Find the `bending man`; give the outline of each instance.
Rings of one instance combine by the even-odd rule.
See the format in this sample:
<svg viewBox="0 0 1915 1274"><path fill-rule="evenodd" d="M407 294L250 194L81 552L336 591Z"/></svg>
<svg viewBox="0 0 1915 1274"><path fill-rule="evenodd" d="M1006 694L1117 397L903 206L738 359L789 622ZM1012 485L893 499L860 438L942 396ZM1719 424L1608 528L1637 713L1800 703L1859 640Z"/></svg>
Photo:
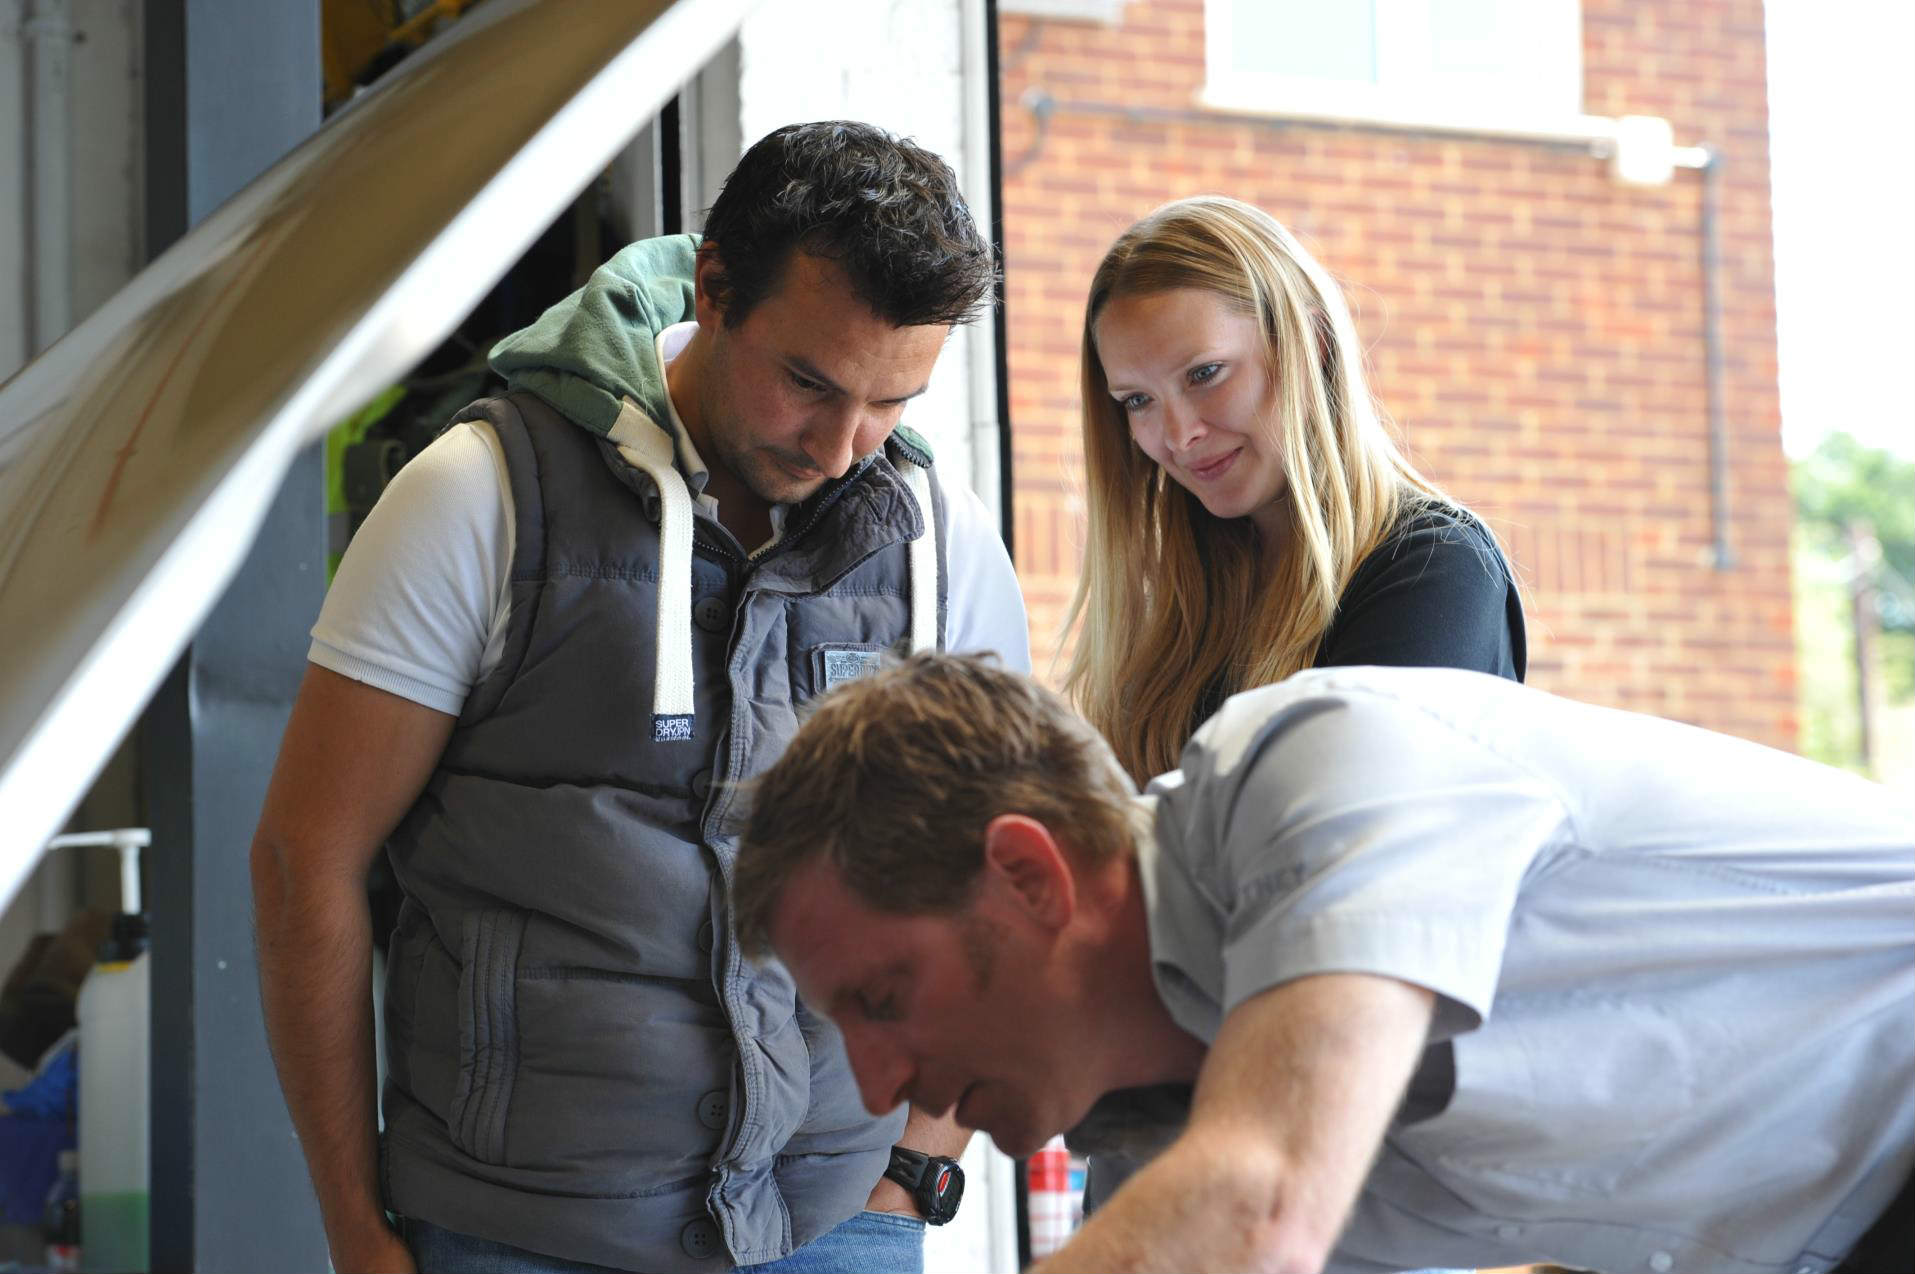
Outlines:
<svg viewBox="0 0 1915 1274"><path fill-rule="evenodd" d="M917 657L828 697L757 786L734 887L742 939L782 956L806 1002L839 1022L868 1108L946 1111L1021 1156L1064 1129L1079 1148L1154 1157L1045 1268L1181 1270L1391 1269L1551 1262L1601 1271L1821 1272L1835 1266L1900 1268L1915 1140L1915 830L1882 787L1775 751L1670 722L1574 703L1474 672L1363 667L1309 671L1233 698L1139 798L1100 739L1047 691L975 658Z"/></svg>

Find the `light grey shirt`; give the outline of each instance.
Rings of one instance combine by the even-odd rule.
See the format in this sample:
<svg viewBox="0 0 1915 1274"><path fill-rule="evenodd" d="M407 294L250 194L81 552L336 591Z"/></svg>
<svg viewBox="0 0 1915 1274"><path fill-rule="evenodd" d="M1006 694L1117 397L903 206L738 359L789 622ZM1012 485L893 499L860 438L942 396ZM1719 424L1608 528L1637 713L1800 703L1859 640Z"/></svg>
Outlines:
<svg viewBox="0 0 1915 1274"><path fill-rule="evenodd" d="M1442 1114L1393 1126L1331 1265L1346 1270L1548 1262L1603 1271L1822 1271L1835 1264L1886 1205L1915 1162L1915 817L1881 786L1771 749L1675 723L1576 703L1483 674L1437 669L1330 668L1235 697L1190 742L1181 768L1149 786L1154 834L1139 848L1158 990L1178 1023L1207 1040L1247 997L1301 975L1338 971L1382 974L1436 993L1432 1054L1453 1048L1455 1087Z"/></svg>

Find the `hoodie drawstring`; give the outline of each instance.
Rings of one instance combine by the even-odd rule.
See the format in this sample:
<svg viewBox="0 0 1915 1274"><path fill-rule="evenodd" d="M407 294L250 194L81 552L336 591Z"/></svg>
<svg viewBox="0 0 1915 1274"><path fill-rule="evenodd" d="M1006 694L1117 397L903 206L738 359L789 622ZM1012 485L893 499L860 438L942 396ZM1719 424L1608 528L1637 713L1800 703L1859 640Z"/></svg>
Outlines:
<svg viewBox="0 0 1915 1274"><path fill-rule="evenodd" d="M910 648L912 653L937 649L939 642L939 570L930 473L923 467L900 458L897 465L919 507L922 525L920 533L908 546L911 615Z"/></svg>
<svg viewBox="0 0 1915 1274"><path fill-rule="evenodd" d="M695 709L691 639L693 508L690 493L674 464L674 447L670 435L641 410L631 398L625 398L608 436L628 463L651 477L660 497L660 517L653 717L654 742L689 741L693 736Z"/></svg>
<svg viewBox="0 0 1915 1274"><path fill-rule="evenodd" d="M651 478L660 497L660 517L653 717L654 742L689 741L693 736L695 708L691 638L693 507L690 493L674 464L675 452L671 436L627 397L608 436L625 460ZM910 607L910 651L935 650L939 644L939 568L931 477L926 468L902 459L896 464L920 509L922 529L907 547Z"/></svg>

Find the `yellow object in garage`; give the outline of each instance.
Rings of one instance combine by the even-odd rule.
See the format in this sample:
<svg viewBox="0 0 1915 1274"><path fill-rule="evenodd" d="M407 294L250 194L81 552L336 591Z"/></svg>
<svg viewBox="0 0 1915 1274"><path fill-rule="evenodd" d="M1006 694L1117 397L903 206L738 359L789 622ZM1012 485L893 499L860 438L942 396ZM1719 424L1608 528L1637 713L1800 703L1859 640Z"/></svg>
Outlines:
<svg viewBox="0 0 1915 1274"><path fill-rule="evenodd" d="M455 19L478 0L432 0L422 7L399 0L324 0L322 15L322 54L324 103L328 112L347 101L356 89L368 83L407 54L424 44L442 25Z"/></svg>

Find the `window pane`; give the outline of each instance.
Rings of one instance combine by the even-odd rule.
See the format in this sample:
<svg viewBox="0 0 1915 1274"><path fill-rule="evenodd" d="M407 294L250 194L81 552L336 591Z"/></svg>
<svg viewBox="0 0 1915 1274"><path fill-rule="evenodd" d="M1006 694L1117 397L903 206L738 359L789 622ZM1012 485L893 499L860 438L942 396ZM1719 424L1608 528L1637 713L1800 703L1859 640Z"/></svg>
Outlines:
<svg viewBox="0 0 1915 1274"><path fill-rule="evenodd" d="M1291 77L1375 83L1375 56L1375 14L1372 0L1341 0L1335 4L1319 0L1231 0L1231 64L1234 70L1272 73Z"/></svg>
<svg viewBox="0 0 1915 1274"><path fill-rule="evenodd" d="M1436 74L1500 73L1514 69L1512 61L1536 55L1534 50L1522 48L1519 14L1502 12L1510 6L1494 0L1430 0L1431 66Z"/></svg>

